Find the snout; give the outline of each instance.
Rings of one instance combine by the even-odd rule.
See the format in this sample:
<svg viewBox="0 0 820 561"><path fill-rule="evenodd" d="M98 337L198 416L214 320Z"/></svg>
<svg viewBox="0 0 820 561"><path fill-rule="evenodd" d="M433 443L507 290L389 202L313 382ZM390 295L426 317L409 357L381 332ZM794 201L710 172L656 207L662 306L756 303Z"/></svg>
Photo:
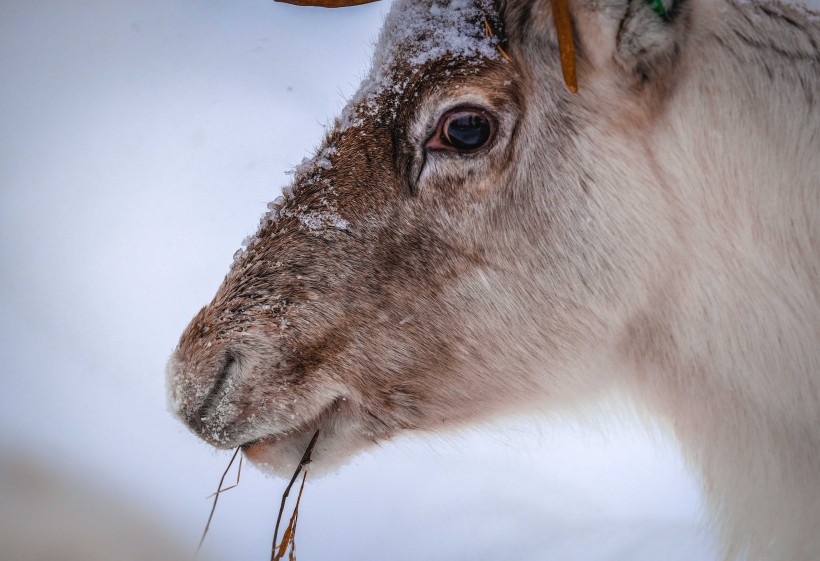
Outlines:
<svg viewBox="0 0 820 561"><path fill-rule="evenodd" d="M275 339L252 328L252 322L243 322L240 329L231 329L220 320L222 310L203 308L187 327L167 365L166 369L169 409L197 435L217 448L232 448L252 441L257 438L286 429L281 416L272 415L271 410L283 412L287 409L281 398L288 386L283 361Z"/></svg>
<svg viewBox="0 0 820 561"><path fill-rule="evenodd" d="M244 357L236 351L229 348L220 349L198 356L188 353L182 348L177 348L167 364L167 384L170 410L177 416L196 434L214 446L221 448L231 448L246 442L249 437L243 429L242 380L246 375L242 370L247 367Z"/></svg>
<svg viewBox="0 0 820 561"><path fill-rule="evenodd" d="M308 376L283 357L283 353L276 348L277 338L266 338L247 329L230 337L204 335L194 324L183 336L167 365L167 384L170 409L198 436L217 448L228 449L241 446L247 458L264 469L282 475L291 473L301 457L308 442L318 430L320 437L313 456L314 469L330 470L375 439L377 428L361 427L359 407L344 386L322 377L316 369Z"/></svg>
<svg viewBox="0 0 820 561"><path fill-rule="evenodd" d="M340 418L350 418L353 411L351 393L325 373L322 365L310 361L310 366L287 357L289 346L284 348L281 337L264 330L265 323L245 317L240 329L230 329L239 322L217 309L204 308L194 319L183 334L167 365L168 408L197 435L216 448L227 449L241 446L251 460L261 462L272 468L290 470L301 456L305 444L316 431L321 429L323 443L332 438L347 449L352 449L349 439L339 439ZM315 457L327 457L327 445L318 445ZM230 321L220 322L226 316Z"/></svg>

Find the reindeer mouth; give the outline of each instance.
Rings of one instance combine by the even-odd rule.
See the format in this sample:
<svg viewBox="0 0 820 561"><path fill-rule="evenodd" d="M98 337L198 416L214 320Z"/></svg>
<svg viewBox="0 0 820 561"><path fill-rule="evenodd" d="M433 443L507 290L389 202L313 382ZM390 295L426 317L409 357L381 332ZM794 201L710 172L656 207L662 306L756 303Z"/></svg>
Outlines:
<svg viewBox="0 0 820 561"><path fill-rule="evenodd" d="M323 461L323 451L327 449L328 440L332 439L338 428L343 406L346 400L340 397L330 402L319 414L290 429L283 433L266 435L240 445L245 457L262 469L280 475L288 475L295 469L306 447L318 429L320 434L313 453L313 461Z"/></svg>

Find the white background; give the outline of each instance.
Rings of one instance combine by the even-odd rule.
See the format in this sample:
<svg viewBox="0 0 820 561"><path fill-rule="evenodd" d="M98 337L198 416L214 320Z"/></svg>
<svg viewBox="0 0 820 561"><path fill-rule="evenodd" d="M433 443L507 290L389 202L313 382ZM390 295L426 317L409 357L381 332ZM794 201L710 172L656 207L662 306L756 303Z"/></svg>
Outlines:
<svg viewBox="0 0 820 561"><path fill-rule="evenodd" d="M242 239L255 229L259 216L288 180L284 172L308 155L365 72L387 3L335 11L296 8L267 1L170 0L49 2L29 0L0 4L0 382L0 462L29 460L115 498L170 533L186 552L194 548L208 512L207 500L229 457L200 442L166 412L163 365L191 316L211 299ZM298 548L300 560L437 559L683 560L715 558L709 534L700 530L701 499L674 446L633 426L596 417L591 423L525 419L438 438L406 437L362 456L332 476L308 482L300 513ZM204 551L212 559L267 560L276 510L285 482L246 469L240 487L224 495Z"/></svg>

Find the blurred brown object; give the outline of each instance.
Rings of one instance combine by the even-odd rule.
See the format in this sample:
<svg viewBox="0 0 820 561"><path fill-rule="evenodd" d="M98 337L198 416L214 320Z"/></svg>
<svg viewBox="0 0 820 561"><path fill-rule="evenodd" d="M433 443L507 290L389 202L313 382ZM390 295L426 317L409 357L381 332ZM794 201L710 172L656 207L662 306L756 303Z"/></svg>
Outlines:
<svg viewBox="0 0 820 561"><path fill-rule="evenodd" d="M177 541L155 516L127 499L101 487L91 475L67 473L57 461L53 463L30 457L18 450L0 449L0 560L5 561L175 561L190 561L193 555Z"/></svg>

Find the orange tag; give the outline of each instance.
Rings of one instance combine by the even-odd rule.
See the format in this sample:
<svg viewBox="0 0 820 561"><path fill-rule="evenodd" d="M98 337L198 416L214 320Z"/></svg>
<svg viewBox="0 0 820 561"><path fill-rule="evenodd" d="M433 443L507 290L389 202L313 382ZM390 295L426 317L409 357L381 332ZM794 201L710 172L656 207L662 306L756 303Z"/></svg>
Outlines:
<svg viewBox="0 0 820 561"><path fill-rule="evenodd" d="M573 30L569 11L568 0L551 0L553 15L557 36L563 75L566 84L569 90L575 94L578 90L575 63L576 63L575 56Z"/></svg>

